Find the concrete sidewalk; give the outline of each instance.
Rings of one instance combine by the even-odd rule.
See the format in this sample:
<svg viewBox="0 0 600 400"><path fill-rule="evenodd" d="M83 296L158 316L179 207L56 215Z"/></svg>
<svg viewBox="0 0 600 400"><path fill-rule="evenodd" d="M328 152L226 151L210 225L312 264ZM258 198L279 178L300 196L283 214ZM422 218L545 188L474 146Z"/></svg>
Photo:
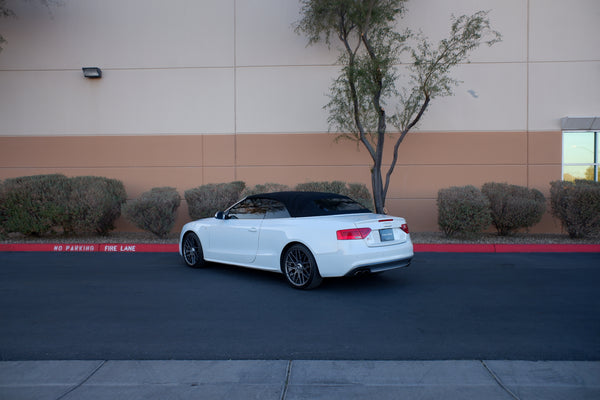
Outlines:
<svg viewBox="0 0 600 400"><path fill-rule="evenodd" d="M199 399L223 399L227 400L248 399L280 400L311 399L481 399L520 399L524 400L543 399L600 399L600 362L460 361L299 361L275 360L231 361L10 361L0 362L0 400L119 399L138 400Z"/></svg>

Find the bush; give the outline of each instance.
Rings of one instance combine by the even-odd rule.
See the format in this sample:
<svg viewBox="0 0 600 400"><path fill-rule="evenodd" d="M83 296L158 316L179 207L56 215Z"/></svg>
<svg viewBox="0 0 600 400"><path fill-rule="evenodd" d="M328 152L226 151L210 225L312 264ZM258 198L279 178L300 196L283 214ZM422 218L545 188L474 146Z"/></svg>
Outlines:
<svg viewBox="0 0 600 400"><path fill-rule="evenodd" d="M516 185L510 185L506 183L485 183L482 188L483 194L489 199L491 212L492 223L500 236L505 236L513 233L522 228L528 228L540 222L541 219L546 210L546 200L543 194L538 190Z"/></svg>
<svg viewBox="0 0 600 400"><path fill-rule="evenodd" d="M144 193L137 199L132 200L125 204L123 208L123 212L126 217L139 228L151 232L159 237L165 237L171 230L175 223L176 211L180 205L181 199L175 188L169 187L160 187L158 188L153 188L149 191Z"/></svg>
<svg viewBox="0 0 600 400"><path fill-rule="evenodd" d="M63 175L57 174L41 175L22 177L4 180L0 188L0 220L1 230L5 232L18 232L28 235L40 235L45 234L64 223L66 218L68 197L70 190L70 180Z"/></svg>
<svg viewBox="0 0 600 400"><path fill-rule="evenodd" d="M346 187L346 183L341 181L318 181L316 182L311 182L301 183L296 185L295 190L300 191L326 192L341 194L344 194L347 189Z"/></svg>
<svg viewBox="0 0 600 400"><path fill-rule="evenodd" d="M246 188L243 193L242 197L256 194L267 193L277 192L284 191L288 191L290 190L289 186L281 184L275 183L267 183L265 184L258 184L251 188Z"/></svg>
<svg viewBox="0 0 600 400"><path fill-rule="evenodd" d="M330 181L332 182L323 181L321 182L310 182L298 184L294 190L301 191L329 192L347 196L358 202L366 208L373 210L373 202L371 194L366 185L359 183L347 183L340 181Z"/></svg>
<svg viewBox="0 0 600 400"><path fill-rule="evenodd" d="M83 177L69 178L59 174L22 177L5 180L0 189L0 223L4 232L18 232L28 235L40 235L48 233L57 228L62 228L65 233L81 233L94 232L106 234L110 229L114 229L114 222L120 215L120 207L126 198L125 190L121 181L99 177Z"/></svg>
<svg viewBox="0 0 600 400"><path fill-rule="evenodd" d="M560 220L563 227L568 233L571 238L595 237L600 236L600 183L592 181L576 180L575 182L559 181L551 182L551 200L552 214Z"/></svg>
<svg viewBox="0 0 600 400"><path fill-rule="evenodd" d="M0 239L4 239L6 235L5 223L7 219L7 210L5 209L3 197L3 190L4 184L0 179Z"/></svg>
<svg viewBox="0 0 600 400"><path fill-rule="evenodd" d="M111 230L115 228L114 223L121 214L121 206L126 200L126 192L123 183L117 180L102 177L86 176L71 178L71 191L69 196L68 209L68 220L64 227L66 233L74 233L78 234L95 232L101 235L105 235Z"/></svg>
<svg viewBox="0 0 600 400"><path fill-rule="evenodd" d="M184 196L188 205L189 216L193 219L199 219L214 216L216 212L224 210L240 199L241 194L245 187L245 183L241 181L237 181L229 183L213 184L208 184L192 189L185 191Z"/></svg>
<svg viewBox="0 0 600 400"><path fill-rule="evenodd" d="M442 232L447 236L451 236L460 235L465 236L474 235L480 233L488 227L491 222L489 201L478 188L470 185L462 187L452 187L438 190L437 206L438 208L438 224Z"/></svg>

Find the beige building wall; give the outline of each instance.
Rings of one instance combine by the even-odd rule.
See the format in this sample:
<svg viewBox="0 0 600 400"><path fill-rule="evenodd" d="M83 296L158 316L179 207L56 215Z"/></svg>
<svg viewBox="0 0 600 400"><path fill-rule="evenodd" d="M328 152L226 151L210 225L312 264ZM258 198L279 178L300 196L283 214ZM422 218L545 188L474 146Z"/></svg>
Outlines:
<svg viewBox="0 0 600 400"><path fill-rule="evenodd" d="M243 180L250 185L269 182L293 184L316 180L342 180L369 184L370 157L351 143L333 143L334 134L328 133L326 105L328 85L338 72L335 51L322 46L305 47L306 39L293 33L292 24L300 17L297 0L172 0L167 7L158 0L63 0L62 5L48 9L35 2L7 1L20 18L3 20L1 33L8 41L0 55L0 179L31 174L60 172L69 175L100 175L123 180L131 199L155 186L175 186L180 192L206 183ZM548 193L549 182L561 178L561 117L600 115L600 3L596 0L456 0L408 1L407 24L436 40L446 35L451 15L491 9L490 21L503 35L503 41L492 48L477 49L469 64L458 66L454 76L462 82L452 97L435 100L419 126L402 145L387 204L390 213L406 216L413 231L437 230L436 192L443 187L498 181L531 186ZM86 66L102 67L103 77L97 80L84 79L80 68ZM549 215L534 231L558 231L559 226ZM179 225L188 219L185 204L180 212ZM132 229L122 220L119 229Z"/></svg>
<svg viewBox="0 0 600 400"><path fill-rule="evenodd" d="M249 185L274 182L292 185L308 181L339 180L369 184L370 158L352 143L334 143L330 134L245 134L241 135L194 135L5 137L1 139L0 155L3 178L46 173L62 173L68 176L97 175L119 179L125 182L129 197L135 198L152 186L175 186L180 192L207 183L243 180ZM390 213L406 216L413 231L431 231L437 229L436 197L438 188L469 184L479 186L488 181L508 182L538 188L547 193L548 182L560 176L560 152L561 132L420 132L407 138L400 151L400 158L388 196L387 207ZM537 226L535 231L555 231L559 226L548 217L544 223ZM189 219L185 206L180 210L178 227ZM120 229L132 229L121 220ZM386 154L386 162L390 161L392 155Z"/></svg>

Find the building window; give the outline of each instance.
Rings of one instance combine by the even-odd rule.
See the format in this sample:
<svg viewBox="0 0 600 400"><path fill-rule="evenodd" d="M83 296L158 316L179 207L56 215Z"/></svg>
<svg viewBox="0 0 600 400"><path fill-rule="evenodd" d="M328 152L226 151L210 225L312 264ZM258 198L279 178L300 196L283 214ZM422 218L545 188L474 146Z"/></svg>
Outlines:
<svg viewBox="0 0 600 400"><path fill-rule="evenodd" d="M600 132L596 131L565 131L563 134L563 158L562 179L566 181L573 181L577 179L581 179L598 181L599 158L600 148Z"/></svg>

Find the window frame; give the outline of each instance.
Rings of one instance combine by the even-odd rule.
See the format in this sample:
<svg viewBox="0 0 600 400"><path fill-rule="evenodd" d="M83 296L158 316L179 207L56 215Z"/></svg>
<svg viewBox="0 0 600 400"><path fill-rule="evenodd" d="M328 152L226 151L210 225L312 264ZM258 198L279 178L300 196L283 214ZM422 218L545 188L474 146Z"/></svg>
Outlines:
<svg viewBox="0 0 600 400"><path fill-rule="evenodd" d="M565 180L565 167L592 167L594 172L594 181L599 182L600 158L600 130L572 129L574 130L563 130L562 134L561 153L561 180ZM593 159L591 163L588 162L582 163L565 162L566 156L566 139L568 134L587 133L593 136ZM576 179L584 179L586 178L581 178L573 177Z"/></svg>

